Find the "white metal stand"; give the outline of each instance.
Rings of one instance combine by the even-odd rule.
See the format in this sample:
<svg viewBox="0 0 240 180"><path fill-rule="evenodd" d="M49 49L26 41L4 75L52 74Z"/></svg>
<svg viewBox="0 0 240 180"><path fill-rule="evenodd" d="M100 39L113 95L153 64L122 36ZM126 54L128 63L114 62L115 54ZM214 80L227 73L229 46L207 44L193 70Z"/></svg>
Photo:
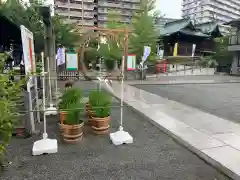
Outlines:
<svg viewBox="0 0 240 180"><path fill-rule="evenodd" d="M43 87L43 108L44 124L44 128L43 139L39 140L35 142L34 142L32 150L32 155L40 155L44 154L57 153L58 149L57 139L48 139L48 135L46 131L46 121L45 104L45 75L46 73L44 71L44 55L43 53L41 54L42 58L42 71L43 81L42 79Z"/></svg>
<svg viewBox="0 0 240 180"><path fill-rule="evenodd" d="M57 109L58 108L54 107L52 97L53 94L52 93L51 77L50 71L49 59L49 57L47 61L48 65L48 74L49 90L49 106L46 110L46 116L53 115L57 115L58 111L57 113Z"/></svg>
<svg viewBox="0 0 240 180"><path fill-rule="evenodd" d="M125 62L125 58L123 58L122 63L122 70L121 79L122 77L121 82L121 116L119 129L118 131L114 133L110 133L110 138L113 144L115 145L128 144L133 143L133 137L127 132L123 130L123 105L124 89L124 72Z"/></svg>

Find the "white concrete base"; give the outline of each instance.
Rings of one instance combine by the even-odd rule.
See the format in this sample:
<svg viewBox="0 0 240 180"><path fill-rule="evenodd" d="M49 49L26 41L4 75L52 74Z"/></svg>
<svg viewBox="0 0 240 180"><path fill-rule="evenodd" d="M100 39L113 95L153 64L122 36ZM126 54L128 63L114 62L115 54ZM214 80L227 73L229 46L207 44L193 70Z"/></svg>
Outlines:
<svg viewBox="0 0 240 180"><path fill-rule="evenodd" d="M114 133L110 133L110 138L113 144L116 145L129 144L133 143L133 138L128 132L121 130L118 131Z"/></svg>
<svg viewBox="0 0 240 180"><path fill-rule="evenodd" d="M57 153L58 151L58 147L57 140L55 139L51 139L45 138L47 139L44 139L34 142L32 150L32 155L36 156L37 155L48 154Z"/></svg>
<svg viewBox="0 0 240 180"><path fill-rule="evenodd" d="M56 106L55 108L53 104L50 104L50 107L46 108L45 112L46 116L53 115L57 115L58 112Z"/></svg>

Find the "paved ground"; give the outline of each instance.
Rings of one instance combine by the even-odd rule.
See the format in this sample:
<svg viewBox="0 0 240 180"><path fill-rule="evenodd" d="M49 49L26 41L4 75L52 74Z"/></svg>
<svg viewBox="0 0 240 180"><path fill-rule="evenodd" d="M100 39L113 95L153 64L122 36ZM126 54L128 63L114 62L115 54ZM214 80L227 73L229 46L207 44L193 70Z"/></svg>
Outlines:
<svg viewBox="0 0 240 180"><path fill-rule="evenodd" d="M8 170L0 176L0 180L61 180L102 180L128 180L132 179L141 180L165 180L169 179L176 180L225 180L229 179L210 166L193 154L187 150L163 133L157 128L128 108L125 108L124 115L126 130L130 132L134 138L134 144L121 146L117 147L111 144L108 136L93 136L86 127L83 141L76 145L68 145L64 144L59 141L59 152L53 155L31 156L30 153L33 143L38 137L22 140L23 139L13 139L9 147L9 157L12 163ZM57 120L54 118L48 118L48 131L50 137L59 139ZM114 109L112 113L112 117L111 131L117 130L120 114L119 109Z"/></svg>
<svg viewBox="0 0 240 180"><path fill-rule="evenodd" d="M240 123L240 83L227 83L223 84L196 84L174 85L133 85L136 87L172 100L177 101L182 103L199 109L224 118Z"/></svg>

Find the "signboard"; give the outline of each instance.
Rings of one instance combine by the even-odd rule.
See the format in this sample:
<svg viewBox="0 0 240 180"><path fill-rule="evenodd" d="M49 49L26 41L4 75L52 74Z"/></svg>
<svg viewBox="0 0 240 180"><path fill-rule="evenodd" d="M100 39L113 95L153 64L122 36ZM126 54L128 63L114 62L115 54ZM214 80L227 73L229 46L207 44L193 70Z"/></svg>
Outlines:
<svg viewBox="0 0 240 180"><path fill-rule="evenodd" d="M26 75L31 73L35 73L36 71L35 53L34 52L34 41L32 32L27 29L27 28L22 25L20 26L21 32L22 43L23 51L23 57L25 69L25 73ZM28 87L28 91L34 84L34 82L32 77L29 78Z"/></svg>
<svg viewBox="0 0 240 180"><path fill-rule="evenodd" d="M22 44L23 50L23 54L25 69L25 73L27 74L32 72L36 72L36 66L35 59L34 46L33 41L34 43L33 36L32 32L27 29L27 28L22 25L20 26L21 32Z"/></svg>
<svg viewBox="0 0 240 180"><path fill-rule="evenodd" d="M132 71L132 70L136 70L136 55L132 54L131 55L129 54L127 58L127 70Z"/></svg>
<svg viewBox="0 0 240 180"><path fill-rule="evenodd" d="M66 55L66 66L67 70L78 70L78 54L75 52L67 52Z"/></svg>
<svg viewBox="0 0 240 180"><path fill-rule="evenodd" d="M56 59L57 61L57 66L59 66L63 64L65 64L65 56L66 56L65 52L65 48L59 48L57 51Z"/></svg>
<svg viewBox="0 0 240 180"><path fill-rule="evenodd" d="M164 50L160 49L158 53L159 58L162 59L163 59L164 54Z"/></svg>

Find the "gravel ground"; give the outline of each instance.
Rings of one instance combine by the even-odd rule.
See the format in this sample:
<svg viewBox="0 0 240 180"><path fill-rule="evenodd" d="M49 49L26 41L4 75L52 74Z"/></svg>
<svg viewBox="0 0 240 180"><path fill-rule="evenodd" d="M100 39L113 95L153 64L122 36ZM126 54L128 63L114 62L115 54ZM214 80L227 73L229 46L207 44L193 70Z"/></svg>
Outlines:
<svg viewBox="0 0 240 180"><path fill-rule="evenodd" d="M125 108L124 115L126 130L130 132L134 138L134 144L119 146L117 147L111 144L108 135L102 136L96 136L91 134L86 128L83 141L76 145L68 145L64 144L59 140L59 152L51 155L31 156L30 153L33 142L37 137L23 140L21 139L14 139L9 147L9 159L12 163L8 170L1 175L0 180L80 180L142 180L165 180L169 179L176 180L226 180L230 179L223 175L177 143L140 116L131 110ZM56 118L49 118L48 123L48 131L50 137L59 139L58 129L56 122ZM114 109L112 115L112 132L117 129L120 114L118 109Z"/></svg>
<svg viewBox="0 0 240 180"><path fill-rule="evenodd" d="M225 118L235 122L240 123L240 83L236 83L232 84L224 83L226 84L196 84L174 85L133 85L136 87L144 90L178 102L197 108L206 112L208 112L217 116Z"/></svg>
<svg viewBox="0 0 240 180"><path fill-rule="evenodd" d="M59 138L59 131L57 123L57 118L51 117L48 118L48 129L49 137L58 139L58 143L59 152L51 155L31 156L31 150L33 142L41 137L34 136L28 139L13 139L9 147L8 158L12 163L5 172L0 175L0 180L82 180L165 180L169 179L176 180L230 180L215 169L177 143L154 126L138 114L133 111L130 108L124 107L124 121L126 129L134 138L134 143L129 145L117 146L112 145L108 135L100 136L96 136L92 134L89 128L85 127L84 139L79 144L73 145L63 144ZM112 113L111 132L116 131L120 115L119 109L113 109ZM81 86L88 90L97 87L82 82L76 86Z"/></svg>

